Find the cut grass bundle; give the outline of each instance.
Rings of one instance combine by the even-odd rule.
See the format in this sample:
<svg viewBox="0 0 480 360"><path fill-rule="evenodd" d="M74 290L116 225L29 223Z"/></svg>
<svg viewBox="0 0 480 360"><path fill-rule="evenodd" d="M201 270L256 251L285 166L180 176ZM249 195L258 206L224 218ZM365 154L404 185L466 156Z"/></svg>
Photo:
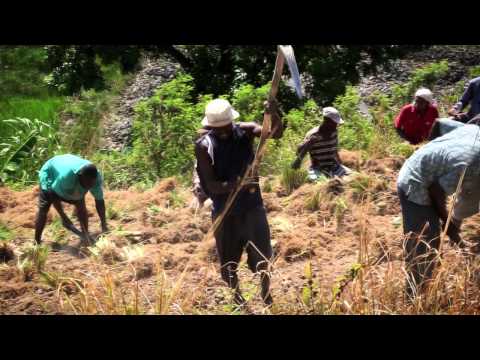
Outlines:
<svg viewBox="0 0 480 360"><path fill-rule="evenodd" d="M28 244L21 250L21 254L18 260L17 267L21 272L24 276L25 281L28 281L32 279L35 270L41 272L45 266L50 250L48 246L43 244L38 245L36 244Z"/></svg>
<svg viewBox="0 0 480 360"><path fill-rule="evenodd" d="M307 182L308 172L304 169L295 170L289 167L285 167L282 172L281 185L284 187L287 194L291 194L294 190L298 188Z"/></svg>

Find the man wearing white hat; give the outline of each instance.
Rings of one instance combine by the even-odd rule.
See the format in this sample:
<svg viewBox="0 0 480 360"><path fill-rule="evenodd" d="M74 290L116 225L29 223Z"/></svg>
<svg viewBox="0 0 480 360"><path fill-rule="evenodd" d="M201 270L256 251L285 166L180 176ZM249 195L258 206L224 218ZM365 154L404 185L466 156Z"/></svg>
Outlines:
<svg viewBox="0 0 480 360"><path fill-rule="evenodd" d="M195 151L197 162L197 171L201 186L207 195L212 201L212 218L216 219L222 212L229 196L236 188L239 181L254 158L253 139L261 135L262 127L255 123L233 123L240 115L227 100L215 99L207 105L202 125L211 129L196 142ZM235 291L235 302L241 305L245 301L241 295L237 273L237 267L245 247L248 255L247 263L252 272L261 272L262 299L268 306L273 302L270 292L270 278L267 271L269 262L272 258L272 249L270 239L270 232L262 197L257 179L252 179L251 183L245 186L239 193L234 203L225 217L215 235L217 250L220 259L222 279ZM266 103L266 111L272 115L272 138L279 139L283 133L283 126L275 103Z"/></svg>
<svg viewBox="0 0 480 360"><path fill-rule="evenodd" d="M350 174L351 170L341 164L340 158L338 154L338 136L337 127L344 123L338 110L332 107L325 107L323 111L324 120L321 126L316 127L307 133L303 143L297 148L297 158L292 165L292 168L296 169L300 168L303 159L308 152L310 154L311 164L308 177L310 181L315 181L322 177L332 177L337 176L341 177Z"/></svg>
<svg viewBox="0 0 480 360"><path fill-rule="evenodd" d="M429 89L421 88L416 92L414 102L403 107L394 122L395 130L396 128L398 135L412 144L416 145L428 139L431 129L439 115L437 108L433 100L433 94Z"/></svg>

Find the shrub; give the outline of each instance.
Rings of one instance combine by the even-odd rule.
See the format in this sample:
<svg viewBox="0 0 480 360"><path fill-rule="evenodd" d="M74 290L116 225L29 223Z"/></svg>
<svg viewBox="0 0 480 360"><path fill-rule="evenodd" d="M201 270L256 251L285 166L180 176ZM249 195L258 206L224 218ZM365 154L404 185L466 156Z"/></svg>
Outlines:
<svg viewBox="0 0 480 360"><path fill-rule="evenodd" d="M144 166L143 170L148 179L173 176L187 172L192 168L194 161L194 142L197 130L201 127L201 120L203 116L205 103L210 100L212 96L202 96L195 105L191 96L193 90L192 77L181 73L177 78L161 86L150 99L140 102L135 109L136 116L133 126L133 158Z"/></svg>
<svg viewBox="0 0 480 360"><path fill-rule="evenodd" d="M19 181L23 183L33 183L37 181L37 172L46 160L54 154L60 152L60 147L56 133L56 129L48 124L36 119L32 120L24 118L18 118L3 120L0 123L0 128L9 128L14 130L9 137L1 138L2 143L0 143L0 180L4 182L8 180L13 181Z"/></svg>
<svg viewBox="0 0 480 360"><path fill-rule="evenodd" d="M113 189L122 188L127 188L135 184L142 182L147 182L151 185L153 185L153 181L149 182L146 178L148 174L144 174L144 165L137 162L129 152L121 152L114 151L110 152L96 152L89 158L98 168L102 174L104 182L108 187Z"/></svg>
<svg viewBox="0 0 480 360"><path fill-rule="evenodd" d="M242 122L262 122L263 118L264 101L267 99L270 88L270 84L268 84L259 88L254 88L252 85L246 84L240 86L236 91L235 89L232 99L232 105L240 114Z"/></svg>
<svg viewBox="0 0 480 360"><path fill-rule="evenodd" d="M480 76L480 66L474 66L469 69L469 77L472 79Z"/></svg>
<svg viewBox="0 0 480 360"><path fill-rule="evenodd" d="M445 60L437 63L433 63L421 68L420 68L413 72L411 79L406 85L397 85L392 88L394 102L398 104L403 104L411 101L414 95L415 91L422 87L432 88L438 80L447 74L449 69L449 63Z"/></svg>
<svg viewBox="0 0 480 360"><path fill-rule="evenodd" d="M99 138L101 134L101 127L98 126L101 118L109 109L111 99L110 95L104 92L98 92L92 89L87 91L82 91L79 97L70 98L67 102L63 113L63 117L68 120L62 131L62 144L69 152L86 156L94 150Z"/></svg>
<svg viewBox="0 0 480 360"><path fill-rule="evenodd" d="M357 88L350 86L348 86L345 95L337 97L334 103L334 107L338 109L344 120L345 124L339 127L339 142L340 148L351 150L366 150L370 143L375 130L372 121L364 115L359 112L359 106L361 98Z"/></svg>

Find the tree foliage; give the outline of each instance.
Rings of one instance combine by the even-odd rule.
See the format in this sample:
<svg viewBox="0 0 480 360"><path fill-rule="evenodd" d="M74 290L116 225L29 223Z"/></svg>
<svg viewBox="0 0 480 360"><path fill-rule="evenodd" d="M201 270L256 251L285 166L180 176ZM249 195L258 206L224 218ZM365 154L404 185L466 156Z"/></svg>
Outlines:
<svg viewBox="0 0 480 360"><path fill-rule="evenodd" d="M264 85L271 80L277 51L275 45L250 45L246 46L230 45L165 45L143 46L56 46L48 46L49 65L52 70L52 84L67 92L75 92L82 88L102 88L102 79L97 61L98 57L104 62L119 61L126 72L134 69L144 53L171 57L183 67L184 71L192 75L196 94L207 93L217 96L221 94L231 94L242 83L247 83L257 87ZM305 79L306 92L322 105L332 102L338 95L343 93L348 84L357 84L360 74L373 72L381 65L388 65L388 61L399 57L419 47L390 45L385 46L309 45L294 45L295 51L300 70ZM284 88L280 95L290 107L297 105L291 92Z"/></svg>

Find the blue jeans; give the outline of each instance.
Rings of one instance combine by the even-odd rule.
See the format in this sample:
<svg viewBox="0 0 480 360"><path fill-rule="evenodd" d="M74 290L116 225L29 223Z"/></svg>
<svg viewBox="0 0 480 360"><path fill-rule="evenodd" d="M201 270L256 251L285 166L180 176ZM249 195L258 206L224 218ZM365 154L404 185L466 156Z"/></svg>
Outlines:
<svg viewBox="0 0 480 360"><path fill-rule="evenodd" d="M337 177L341 177L349 175L352 171L347 167L341 164L330 170L323 170L312 168L309 169L308 174L308 179L310 182L314 182L337 176Z"/></svg>
<svg viewBox="0 0 480 360"><path fill-rule="evenodd" d="M398 188L398 195L400 200L402 211L404 234L407 236L404 244L405 260L407 267L407 285L406 290L408 295L412 295L417 291L418 287L423 287L426 280L430 280L436 261L436 254L435 250L439 250L441 228L439 216L433 206L423 206L409 201L405 193L402 189ZM421 238L418 236L422 234Z"/></svg>

